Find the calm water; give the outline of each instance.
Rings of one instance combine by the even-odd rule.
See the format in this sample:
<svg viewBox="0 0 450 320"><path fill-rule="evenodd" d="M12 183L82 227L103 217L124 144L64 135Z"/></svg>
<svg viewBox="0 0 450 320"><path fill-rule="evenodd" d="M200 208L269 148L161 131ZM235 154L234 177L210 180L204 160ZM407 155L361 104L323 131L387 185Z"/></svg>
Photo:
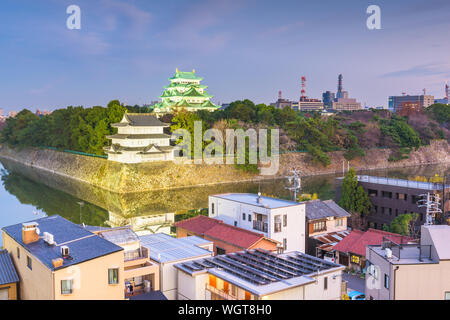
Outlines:
<svg viewBox="0 0 450 320"><path fill-rule="evenodd" d="M1 172L0 201L0 228L9 225L31 220L49 215L59 214L75 223L84 223L88 225L103 226L113 226L130 224L137 228L137 224L159 216L163 224L169 216L190 209L198 209L207 207L208 195L227 192L249 192L256 193L260 191L264 194L287 198L292 198L290 192L286 190L287 183L285 179L267 181L259 183L240 183L162 191L137 194L118 195L94 187L54 178L26 168L18 168L15 164L7 163L3 159L0 165ZM316 193L320 199L334 199L335 179L337 175L324 175L322 176L306 177L302 179L302 193ZM402 178L417 175L431 176L444 171L448 171L449 167L440 165L425 166L362 172L374 175ZM79 202L83 202L81 212Z"/></svg>

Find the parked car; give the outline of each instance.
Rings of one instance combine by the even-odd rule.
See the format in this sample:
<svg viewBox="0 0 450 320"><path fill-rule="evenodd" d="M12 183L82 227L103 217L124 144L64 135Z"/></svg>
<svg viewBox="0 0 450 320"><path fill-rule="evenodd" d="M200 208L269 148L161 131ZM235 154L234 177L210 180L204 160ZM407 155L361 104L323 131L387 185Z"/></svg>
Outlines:
<svg viewBox="0 0 450 320"><path fill-rule="evenodd" d="M365 300L365 294L358 291L352 291L348 293L349 300Z"/></svg>

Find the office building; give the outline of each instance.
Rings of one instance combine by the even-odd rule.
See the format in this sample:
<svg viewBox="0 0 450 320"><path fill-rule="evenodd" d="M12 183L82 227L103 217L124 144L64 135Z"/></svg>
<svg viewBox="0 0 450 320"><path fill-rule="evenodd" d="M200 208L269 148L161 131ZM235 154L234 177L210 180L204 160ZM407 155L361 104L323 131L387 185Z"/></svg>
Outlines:
<svg viewBox="0 0 450 320"><path fill-rule="evenodd" d="M390 96L388 101L389 109L394 113L399 112L404 106L406 103L406 106L413 104L413 105L417 104L418 108L422 108L425 109L434 103L434 96L430 95L417 95L411 96L406 94L401 96Z"/></svg>

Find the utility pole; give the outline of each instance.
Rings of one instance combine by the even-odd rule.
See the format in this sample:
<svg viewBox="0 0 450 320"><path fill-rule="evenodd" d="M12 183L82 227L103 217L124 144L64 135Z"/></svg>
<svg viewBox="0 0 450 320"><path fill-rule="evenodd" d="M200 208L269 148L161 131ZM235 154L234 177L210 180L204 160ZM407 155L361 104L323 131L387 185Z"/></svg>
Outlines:
<svg viewBox="0 0 450 320"><path fill-rule="evenodd" d="M294 192L294 201L297 201L297 191L298 193L301 189L301 180L300 173L294 168L291 172L294 174L291 176L286 176L287 180L288 178L289 183L292 183L292 186L285 188L287 189Z"/></svg>
<svg viewBox="0 0 450 320"><path fill-rule="evenodd" d="M418 201L418 207L425 207L426 209L426 221L423 225L431 225L435 223L435 218L437 213L442 213L442 210L440 208L440 199L439 194L430 194L429 192L426 194L421 194L420 196L425 198Z"/></svg>

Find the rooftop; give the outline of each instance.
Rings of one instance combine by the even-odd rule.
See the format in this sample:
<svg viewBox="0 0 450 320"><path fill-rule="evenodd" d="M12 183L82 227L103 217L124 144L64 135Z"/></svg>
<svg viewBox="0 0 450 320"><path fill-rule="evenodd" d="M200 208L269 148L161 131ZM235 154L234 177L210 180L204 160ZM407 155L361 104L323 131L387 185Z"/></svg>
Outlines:
<svg viewBox="0 0 450 320"><path fill-rule="evenodd" d="M0 285L7 285L5 284L15 283L19 282L19 278L11 258L7 250L0 250Z"/></svg>
<svg viewBox="0 0 450 320"><path fill-rule="evenodd" d="M450 260L450 226L446 225L431 225L422 227L426 229L429 233L435 249L440 260Z"/></svg>
<svg viewBox="0 0 450 320"><path fill-rule="evenodd" d="M128 244L133 243L139 241L139 238L135 232L129 227L121 227L117 228L113 228L108 230L104 230L99 232L99 236L115 244L120 245Z"/></svg>
<svg viewBox="0 0 450 320"><path fill-rule="evenodd" d="M169 262L173 262L189 258L202 257L209 255L211 255L211 252L199 246L211 244L211 241L206 240L199 237L193 236L182 238L175 238L166 234L160 233L140 236L141 246L149 248L150 258L155 261L164 263Z"/></svg>
<svg viewBox="0 0 450 320"><path fill-rule="evenodd" d="M229 200L248 204L256 206L259 206L271 209L281 208L284 207L301 205L304 203L300 203L293 201L281 199L264 196L259 196L262 200L261 203L258 203L258 195L249 193L227 193L223 194L219 194L213 195L210 196Z"/></svg>
<svg viewBox="0 0 450 320"><path fill-rule="evenodd" d="M383 242L383 238L388 239L398 244L406 244L414 240L409 237L380 230L370 228L366 231L354 230L343 239L339 243L335 245L333 249L337 251L348 253L353 253L362 256L366 256L366 246L371 245L381 245Z"/></svg>
<svg viewBox="0 0 450 320"><path fill-rule="evenodd" d="M314 220L326 218L331 217L338 217L338 218L351 216L350 214L338 205L332 200L320 201L322 200L313 200L305 202L305 214L308 220Z"/></svg>
<svg viewBox="0 0 450 320"><path fill-rule="evenodd" d="M54 240L56 244L51 246L44 242L42 237L36 242L28 244L22 243L22 223L4 227L2 230L11 237L40 261L49 269L54 270L52 259L61 258L60 247L64 245L69 246L71 259L64 259L62 266L55 269L63 268L123 250L121 247L104 239L81 226L73 223L66 219L58 215L53 216L47 217L31 221L29 222L37 222L41 233L48 232L54 236Z"/></svg>
<svg viewBox="0 0 450 320"><path fill-rule="evenodd" d="M166 127L169 125L166 123L162 122L157 118L154 115L145 113L125 113L122 121L118 123L111 124L111 126L115 127L134 126L155 126Z"/></svg>
<svg viewBox="0 0 450 320"><path fill-rule="evenodd" d="M333 247L336 245L350 233L350 231L347 230L343 231L332 232L318 235L311 237L323 243L318 246L318 248L319 248L326 251L330 251L335 248Z"/></svg>
<svg viewBox="0 0 450 320"><path fill-rule="evenodd" d="M357 177L359 182L363 182L377 184L388 185L393 186L404 187L413 189L430 190L428 191L437 190L441 190L443 185L439 183L425 182L409 180L384 177L371 176L363 175L358 175ZM446 185L446 188L450 188L450 185ZM343 179L342 177L336 179Z"/></svg>
<svg viewBox="0 0 450 320"><path fill-rule="evenodd" d="M194 275L198 273L207 272L248 291L256 295L260 296L287 289L316 281L311 276L323 271L343 269L345 267L309 255L298 252L292 252L281 254L276 254L260 249L254 249L192 261L176 264L175 267L189 274Z"/></svg>
<svg viewBox="0 0 450 320"><path fill-rule="evenodd" d="M224 241L241 248L244 249L250 248L255 243L263 239L277 243L277 241L267 238L262 234L226 224L222 221L201 215L195 217L174 223L176 227L180 227L186 230L222 241Z"/></svg>

